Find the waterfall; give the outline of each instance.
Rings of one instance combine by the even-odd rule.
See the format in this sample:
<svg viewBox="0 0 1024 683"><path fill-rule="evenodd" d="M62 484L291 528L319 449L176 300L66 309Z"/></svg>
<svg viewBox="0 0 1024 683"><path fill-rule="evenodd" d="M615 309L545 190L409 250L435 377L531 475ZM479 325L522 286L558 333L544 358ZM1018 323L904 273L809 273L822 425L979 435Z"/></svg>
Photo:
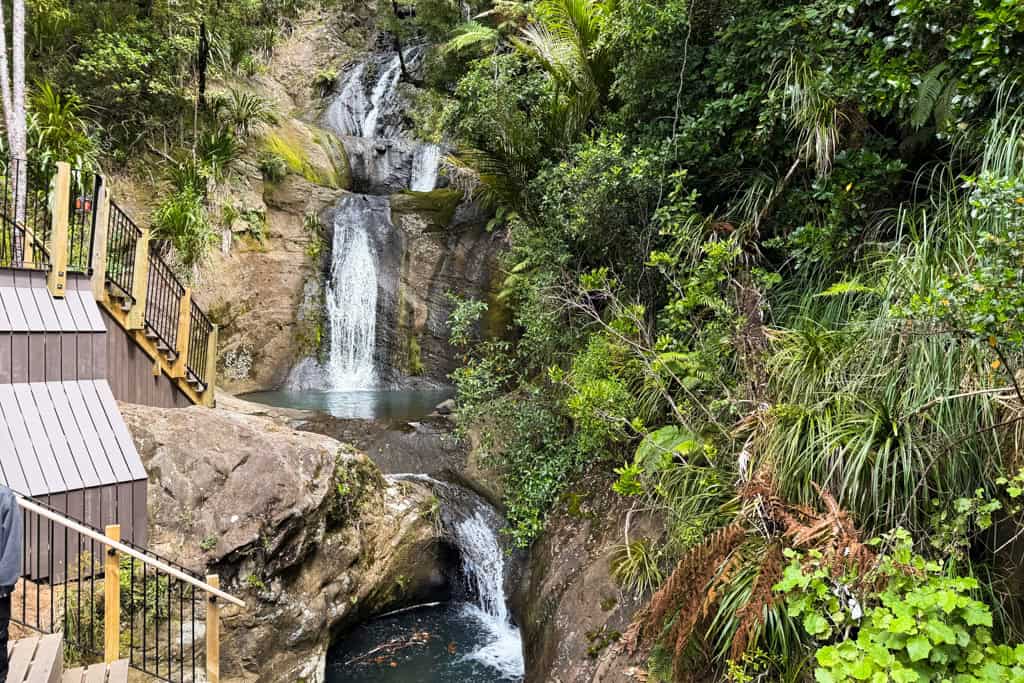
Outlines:
<svg viewBox="0 0 1024 683"><path fill-rule="evenodd" d="M411 191L428 192L435 189L436 185L441 155L441 147L435 144L423 144L418 146L414 154L412 165Z"/></svg>
<svg viewBox="0 0 1024 683"><path fill-rule="evenodd" d="M486 665L500 673L503 678L520 679L524 674L525 667L519 630L511 621L504 594L505 556L499 540L499 534L504 525L502 518L488 503L471 491L421 474L390 475L391 480L419 481L430 486L441 501L441 520L446 534L458 550L461 558L461 574L475 600L462 606L463 614L478 622L488 635L486 644L464 656Z"/></svg>
<svg viewBox="0 0 1024 683"><path fill-rule="evenodd" d="M328 358L322 363L314 358L304 358L293 368L285 385L291 391L318 390L346 392L378 388L388 377L388 369L375 367L379 280L387 275L388 254L377 251L395 241L388 195L410 188L421 192L435 189L442 150L436 145L420 145L407 138L402 128L401 61L397 53L376 53L348 70L339 80L338 91L324 112L324 124L343 139L357 191L371 194L345 194L337 204L333 218L334 234L325 309L328 322ZM423 46L414 46L402 52L408 69L418 68L424 53Z"/></svg>
<svg viewBox="0 0 1024 683"><path fill-rule="evenodd" d="M377 289L377 269L376 258L368 231L370 227L380 224L381 213L389 214L388 201L357 195L349 195L340 200L334 215L333 261L330 282L326 298L328 318L330 322L330 353L328 365L328 377L331 390L356 390L369 388L376 384L376 372L374 361L376 341Z"/></svg>
<svg viewBox="0 0 1024 683"><path fill-rule="evenodd" d="M382 109L397 86L401 75L400 58L396 55L385 63L368 62L360 63L344 76L340 84L338 96L331 103L326 114L326 119L333 129L341 135L370 138L377 137L377 129ZM379 70L373 87L368 97L365 80L369 63L376 64Z"/></svg>

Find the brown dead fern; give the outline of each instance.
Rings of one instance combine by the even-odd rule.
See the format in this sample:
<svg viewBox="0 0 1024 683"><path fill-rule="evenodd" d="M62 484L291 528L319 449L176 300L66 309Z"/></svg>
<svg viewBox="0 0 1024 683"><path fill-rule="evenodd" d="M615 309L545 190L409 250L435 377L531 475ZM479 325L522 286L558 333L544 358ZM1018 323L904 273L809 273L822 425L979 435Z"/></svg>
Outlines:
<svg viewBox="0 0 1024 683"><path fill-rule="evenodd" d="M774 605L775 597L773 586L782 579L784 558L782 544L776 541L770 545L761 564L748 601L736 612L738 626L733 638L730 658L737 662L747 650L751 632L762 623L766 612Z"/></svg>
<svg viewBox="0 0 1024 683"><path fill-rule="evenodd" d="M849 512L843 509L831 494L815 485L823 510L782 501L770 476L763 471L739 487L739 498L744 503L743 510L731 524L718 530L683 556L666 582L654 595L647 607L639 612L622 639L623 650L631 657L647 657L669 621L675 618L663 642L673 648L673 661L677 681L687 681L684 658L692 636L698 625L709 618L711 609L718 604L721 588L735 576L744 560L737 551L751 534L761 535L770 544L763 557L748 601L737 610L738 627L731 646L731 657L738 660L749 646L752 635L774 602L773 586L781 579L784 562L783 548L819 551L833 575L838 577L855 568L861 576L877 559L874 553L864 544Z"/></svg>
<svg viewBox="0 0 1024 683"><path fill-rule="evenodd" d="M627 654L646 657L663 628L667 618L674 612L678 615L668 636L668 642L675 643L678 652L680 642L685 643L699 619L707 587L718 571L744 539L747 533L746 526L737 521L714 532L704 542L688 551L680 560L666 582L653 596L648 606L639 613L634 623L624 636Z"/></svg>

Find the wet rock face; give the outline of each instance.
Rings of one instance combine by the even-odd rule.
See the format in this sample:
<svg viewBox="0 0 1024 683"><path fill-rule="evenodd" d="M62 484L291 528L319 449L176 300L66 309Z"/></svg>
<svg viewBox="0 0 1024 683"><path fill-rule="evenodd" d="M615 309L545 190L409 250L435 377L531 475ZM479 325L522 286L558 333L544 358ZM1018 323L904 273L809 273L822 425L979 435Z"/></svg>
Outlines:
<svg viewBox="0 0 1024 683"><path fill-rule="evenodd" d="M393 385L404 386L447 384L449 375L459 364L459 354L449 343L448 318L454 306L447 294L493 302L496 290L491 275L497 271L497 260L503 246L494 236L484 231L480 223L467 222L453 225L441 233L432 229L429 211L391 212L402 251L380 255L386 267L379 286L383 294L379 320L383 321L378 338L378 354L388 370L387 378Z"/></svg>
<svg viewBox="0 0 1024 683"><path fill-rule="evenodd" d="M388 483L367 457L326 436L292 430L285 419L220 409L164 410L125 404L121 407L148 472L151 547L199 573L219 573L226 590L246 600L246 610L225 607L221 666L225 676L246 681L323 680L324 656L332 635L383 611L426 600L447 597L449 568L454 560L448 542L441 538L428 514L435 495L417 482ZM236 409L242 402L225 401Z"/></svg>
<svg viewBox="0 0 1024 683"><path fill-rule="evenodd" d="M373 140L365 138L347 137L342 139L351 165L353 176L353 191L364 194L381 195L394 193L409 187L416 147L413 143L397 140L389 140L383 139Z"/></svg>
<svg viewBox="0 0 1024 683"><path fill-rule="evenodd" d="M631 664L621 656L616 645L620 634L624 633L641 604L632 594L625 594L611 575L611 560L616 546L622 542L629 502L613 493L609 476L595 473L570 487L548 521L542 535L530 549L529 556L512 596L513 611L521 625L527 666L526 683L557 681L564 683L626 683L637 680L629 674ZM659 537L663 526L651 516L633 514L630 520L630 539L646 536Z"/></svg>
<svg viewBox="0 0 1024 683"><path fill-rule="evenodd" d="M427 204L403 205L392 196L344 195L334 209L324 214L323 224L330 227L327 241L333 244L339 210L344 212L343 219L358 221L367 234L376 260L377 282L374 361L380 386L397 388L435 387L448 384L448 375L458 366L458 353L448 342L448 318L454 306L448 294L494 302L496 292L493 277L503 245L495 236L483 230L480 214L470 207L458 206L445 231L436 231L433 220L436 216L429 203L431 193L416 193L428 200ZM312 386L324 380L326 371L314 363L310 372L300 366L289 381L292 386ZM297 376L309 374L309 383Z"/></svg>

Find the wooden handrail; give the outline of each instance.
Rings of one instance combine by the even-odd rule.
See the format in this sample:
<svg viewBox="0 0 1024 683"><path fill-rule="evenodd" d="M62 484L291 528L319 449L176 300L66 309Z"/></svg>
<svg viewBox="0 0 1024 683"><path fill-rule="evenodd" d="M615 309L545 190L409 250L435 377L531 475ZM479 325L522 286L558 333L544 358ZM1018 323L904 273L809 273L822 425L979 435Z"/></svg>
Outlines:
<svg viewBox="0 0 1024 683"><path fill-rule="evenodd" d="M17 496L19 506L26 510L39 515L100 543L107 547L135 558L140 561L195 587L210 595L245 609L245 603L240 599L161 561L151 557L117 540L112 539L71 519L37 504L23 497Z"/></svg>

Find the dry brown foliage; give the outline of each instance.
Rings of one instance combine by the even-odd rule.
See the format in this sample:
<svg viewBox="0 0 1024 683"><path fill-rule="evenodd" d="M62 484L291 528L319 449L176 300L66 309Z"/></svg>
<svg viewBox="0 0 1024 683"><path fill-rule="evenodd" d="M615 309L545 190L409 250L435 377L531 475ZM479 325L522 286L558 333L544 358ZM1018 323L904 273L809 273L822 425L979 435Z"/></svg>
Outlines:
<svg viewBox="0 0 1024 683"><path fill-rule="evenodd" d="M761 623L767 611L774 603L775 595L772 587L782 579L784 558L782 544L777 542L770 545L760 566L749 600L737 613L738 626L732 642L731 659L738 661L748 647L750 635L754 628Z"/></svg>
<svg viewBox="0 0 1024 683"><path fill-rule="evenodd" d="M775 600L773 586L781 579L784 563L783 549L818 550L836 578L855 567L861 575L877 560L875 554L864 545L849 513L841 508L833 496L815 485L824 510L820 511L809 506L786 503L778 495L770 477L761 474L742 486L738 495L744 503L744 511L735 521L710 535L704 542L688 551L680 560L664 585L655 593L647 607L639 612L622 640L626 653L633 657L647 657L668 621L676 616L664 642L673 646L676 681L686 681L684 654L698 624L710 617L710 610L717 604L721 587L729 582L744 561L738 550L750 535L758 533L770 543L762 558L749 601L736 612L739 625L732 644L731 657L736 660L747 650L752 635Z"/></svg>
<svg viewBox="0 0 1024 683"><path fill-rule="evenodd" d="M668 616L675 611L679 614L667 638L676 645L676 656L680 655L701 615L706 589L723 564L744 539L747 533L747 526L737 521L713 533L701 544L693 548L682 557L666 582L653 596L648 606L639 613L634 623L624 636L627 652L631 655L647 655L659 635Z"/></svg>

